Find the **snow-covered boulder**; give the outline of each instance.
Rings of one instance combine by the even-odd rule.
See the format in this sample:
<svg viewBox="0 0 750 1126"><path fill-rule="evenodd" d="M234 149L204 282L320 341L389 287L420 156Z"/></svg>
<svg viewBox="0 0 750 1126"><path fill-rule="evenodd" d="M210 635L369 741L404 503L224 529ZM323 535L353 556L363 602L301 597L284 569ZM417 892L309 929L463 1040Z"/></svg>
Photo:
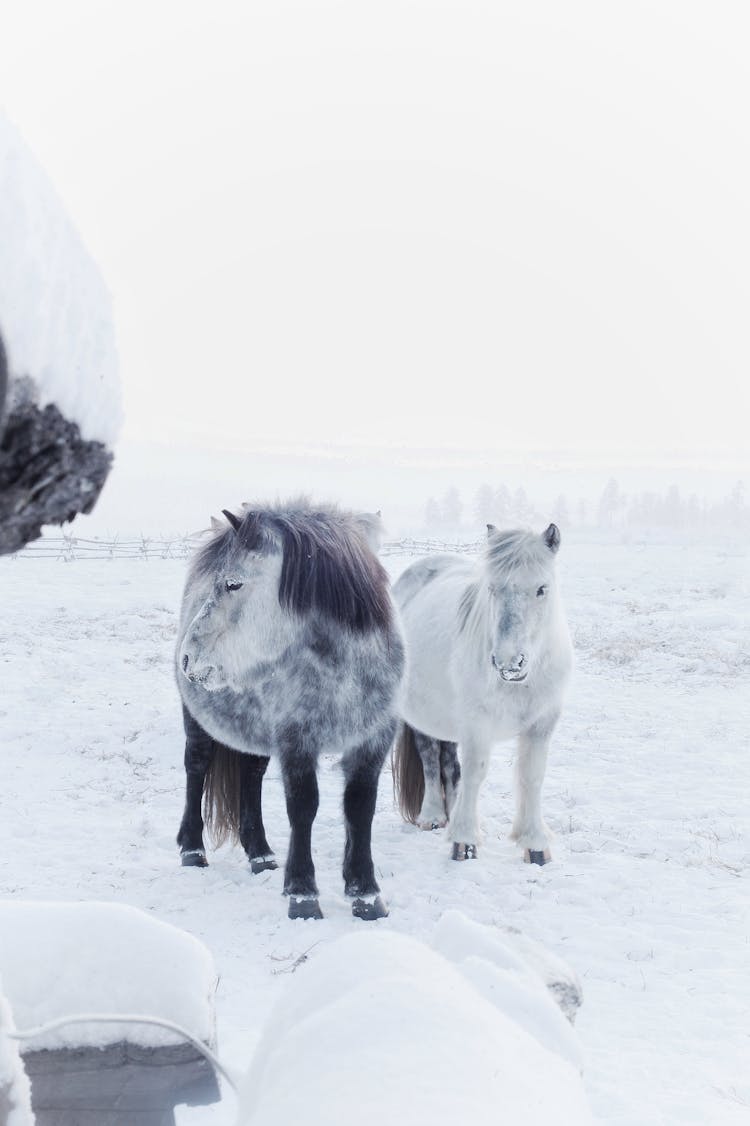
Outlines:
<svg viewBox="0 0 750 1126"><path fill-rule="evenodd" d="M76 234L55 191L12 125L0 114L0 553L13 551L39 535L42 524L63 522L92 509L110 469L112 446L122 420L111 301L98 270Z"/></svg>
<svg viewBox="0 0 750 1126"><path fill-rule="evenodd" d="M0 1125L5 1126L32 1126L34 1119L31 1109L30 1086L22 1064L17 1044L8 1034L14 1029L9 1005L2 991L2 983L0 979Z"/></svg>
<svg viewBox="0 0 750 1126"><path fill-rule="evenodd" d="M540 977L568 1020L572 1025L583 1002L583 989L579 976L566 961L518 930L509 928L503 931L501 936L504 942L519 953Z"/></svg>
<svg viewBox="0 0 750 1126"><path fill-rule="evenodd" d="M444 913L438 923L433 936L433 946L446 957L459 964L472 957L478 957L518 977L525 977L532 985L543 982L567 1019L572 1024L583 1001L583 991L579 976L567 962L516 929L508 928L503 930L475 922L456 909Z"/></svg>
<svg viewBox="0 0 750 1126"><path fill-rule="evenodd" d="M578 1068L569 1061L569 1051L530 1031L517 994L506 988L502 1005L497 996L484 996L491 974L464 973L433 949L409 937L382 929L348 935L317 951L290 982L263 1031L253 1062L241 1086L237 1126L283 1126L296 1121L319 1121L331 1126L379 1126L394 1115L412 1126L431 1126L440 1121L465 1122L477 1126L497 1126L498 1122L515 1122L530 1126L583 1126L593 1123ZM545 989L535 980L536 1023L543 1026L544 1004L549 1022L561 1021L572 1038L574 1033Z"/></svg>
<svg viewBox="0 0 750 1126"><path fill-rule="evenodd" d="M502 1012L512 1017L545 1047L567 1059L580 1072L584 1071L580 1043L571 1026L572 1022L561 1002L558 986L572 987L578 981L574 971L561 960L551 956L548 963L545 950L538 944L529 944L520 934L499 931L495 928L473 921L455 909L445 913L438 922L432 940L433 947L456 965L462 974L473 983L482 995Z"/></svg>
<svg viewBox="0 0 750 1126"><path fill-rule="evenodd" d="M205 1056L175 1029L145 1022L99 1021L94 1017L143 1017L178 1025L207 1046L214 1046L216 971L209 951L193 937L130 906L104 903L55 903L0 901L0 970L17 1030L24 1033L72 1016L93 1018L50 1028L20 1042L21 1056L31 1083L32 1103L38 1126L63 1120L94 1126L121 1123L128 1109L168 1113L179 1102L201 1105L218 1100L217 1081Z"/></svg>

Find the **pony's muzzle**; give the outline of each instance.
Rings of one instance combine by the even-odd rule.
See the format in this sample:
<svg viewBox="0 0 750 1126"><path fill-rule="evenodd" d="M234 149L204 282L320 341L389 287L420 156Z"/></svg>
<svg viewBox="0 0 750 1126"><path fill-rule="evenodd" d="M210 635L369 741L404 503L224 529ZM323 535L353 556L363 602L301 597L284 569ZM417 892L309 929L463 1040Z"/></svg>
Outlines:
<svg viewBox="0 0 750 1126"><path fill-rule="evenodd" d="M517 655L509 661L499 662L494 652L491 656L492 665L498 672L502 680L509 682L519 682L525 680L528 674L527 659L523 653Z"/></svg>

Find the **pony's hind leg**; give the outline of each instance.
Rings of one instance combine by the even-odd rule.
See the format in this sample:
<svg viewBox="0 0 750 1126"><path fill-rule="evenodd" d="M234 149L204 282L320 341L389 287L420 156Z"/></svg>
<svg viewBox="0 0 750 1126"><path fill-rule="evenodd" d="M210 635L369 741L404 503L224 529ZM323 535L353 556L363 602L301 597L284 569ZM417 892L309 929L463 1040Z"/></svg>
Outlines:
<svg viewBox="0 0 750 1126"><path fill-rule="evenodd" d="M319 797L315 758L309 757L293 762L291 755L282 759L282 769L287 809L291 830L284 880L284 894L289 896L288 914L290 919L322 918L311 850L311 830L318 809Z"/></svg>
<svg viewBox="0 0 750 1126"><path fill-rule="evenodd" d="M421 808L417 820L417 824L421 830L432 830L444 827L447 822L447 812L442 781L441 762L441 745L439 741L416 730L414 734L415 745L421 760L424 777L424 795Z"/></svg>
<svg viewBox="0 0 750 1126"><path fill-rule="evenodd" d="M554 722L550 725L533 728L519 736L516 764L516 809L510 837L524 849L524 861L542 865L551 860L550 844L551 833L543 819L541 809L541 793L546 767L550 739Z"/></svg>
<svg viewBox="0 0 750 1126"><path fill-rule="evenodd" d="M241 756L239 837L247 856L253 873L258 873L278 867L274 854L267 842L262 816L261 796L263 780L269 761L266 757L247 754Z"/></svg>
<svg viewBox="0 0 750 1126"><path fill-rule="evenodd" d="M388 915L388 909L380 894L380 889L375 876L371 847L371 833L380 773L392 739L390 729L384 738L370 742L347 754L343 762L345 785L343 801L346 826L346 840L343 869L345 892L352 900L352 913L354 917L366 920L374 920Z"/></svg>
<svg viewBox="0 0 750 1126"><path fill-rule="evenodd" d="M184 811L177 837L177 842L180 848L182 866L204 867L208 865L203 839L203 829L204 825L201 808L205 778L214 753L213 741L210 737L183 706L183 720L186 737L184 760L186 776L186 799Z"/></svg>
<svg viewBox="0 0 750 1126"><path fill-rule="evenodd" d="M457 798L450 817L449 836L453 843L452 858L458 860L476 859L479 834L478 811L478 798L480 788L489 768L489 747L477 740L468 738L461 741L462 753L462 761Z"/></svg>
<svg viewBox="0 0 750 1126"><path fill-rule="evenodd" d="M457 744L449 741L440 741L440 772L447 816L450 816L455 803L461 772L457 752Z"/></svg>

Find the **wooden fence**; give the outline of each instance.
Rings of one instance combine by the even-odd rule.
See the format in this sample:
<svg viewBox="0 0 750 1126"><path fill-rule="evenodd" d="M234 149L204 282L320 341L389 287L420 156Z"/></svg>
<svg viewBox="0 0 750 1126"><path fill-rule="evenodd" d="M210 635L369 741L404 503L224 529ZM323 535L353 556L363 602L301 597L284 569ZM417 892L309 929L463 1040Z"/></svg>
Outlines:
<svg viewBox="0 0 750 1126"><path fill-rule="evenodd" d="M143 536L135 538L117 538L110 540L80 537L68 534L57 536L44 536L10 557L14 559L52 559L61 561L139 559L146 561L161 559L188 559L202 542L203 534L160 539ZM419 556L440 552L450 552L464 554L475 554L482 545L476 542L445 541L434 539L404 538L386 542L381 546L380 555L386 557L396 555Z"/></svg>

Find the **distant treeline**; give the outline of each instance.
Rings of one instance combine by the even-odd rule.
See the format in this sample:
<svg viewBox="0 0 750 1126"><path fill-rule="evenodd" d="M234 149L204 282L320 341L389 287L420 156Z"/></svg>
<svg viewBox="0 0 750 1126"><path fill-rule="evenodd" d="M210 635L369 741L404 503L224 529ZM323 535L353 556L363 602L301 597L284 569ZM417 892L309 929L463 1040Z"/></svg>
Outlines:
<svg viewBox="0 0 750 1126"><path fill-rule="evenodd" d="M683 495L675 484L662 493L651 491L626 494L615 479L610 478L597 501L571 499L561 493L550 507L538 505L522 486L513 491L504 486L481 485L467 505L456 488L450 488L439 498L429 497L424 508L424 531L456 534L490 522L502 527L539 525L552 520L564 529L631 529L644 528L685 530L750 531L750 509L745 482L738 481L727 496L717 501L710 501L695 494Z"/></svg>

